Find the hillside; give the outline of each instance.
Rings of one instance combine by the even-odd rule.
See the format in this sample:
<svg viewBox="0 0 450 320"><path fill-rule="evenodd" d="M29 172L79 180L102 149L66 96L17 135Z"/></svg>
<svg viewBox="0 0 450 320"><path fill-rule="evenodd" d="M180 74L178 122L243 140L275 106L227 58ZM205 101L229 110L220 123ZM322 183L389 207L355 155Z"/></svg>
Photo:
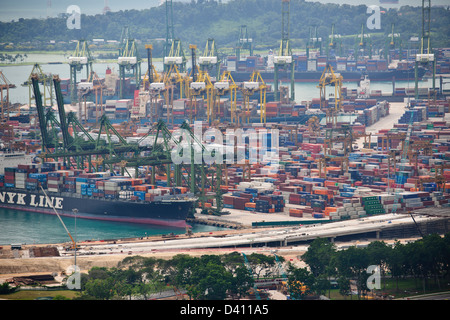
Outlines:
<svg viewBox="0 0 450 320"><path fill-rule="evenodd" d="M173 9L175 37L179 38L186 47L190 44L196 44L202 49L208 38L214 38L218 46L232 48L237 41L240 25L246 25L256 48L264 49L277 48L281 37L281 2L272 0L234 0L228 1L199 0L187 2L173 2ZM66 24L66 18L32 19L20 19L14 22L0 22L0 43L27 43L38 42L47 44L50 40L67 41L78 39L96 39L119 40L124 26L128 26L133 37L145 43L155 43L157 39L164 39L166 34L165 5L142 10L128 10L95 15L81 15L81 30L68 30ZM355 35L360 33L362 24L365 24L368 16L365 5L353 6L291 0L291 31L290 35L294 48L304 48L312 26L317 28L318 36L326 40L331 32L331 25L335 23L336 33L346 36L345 40L349 48L355 44ZM395 32L400 33L406 46L410 36L420 36L422 12L420 7L405 6L398 9L384 9L381 18L381 29L371 35L376 48L384 46L386 37L391 31L391 24L395 23ZM450 10L442 8L432 8L432 47L450 47Z"/></svg>

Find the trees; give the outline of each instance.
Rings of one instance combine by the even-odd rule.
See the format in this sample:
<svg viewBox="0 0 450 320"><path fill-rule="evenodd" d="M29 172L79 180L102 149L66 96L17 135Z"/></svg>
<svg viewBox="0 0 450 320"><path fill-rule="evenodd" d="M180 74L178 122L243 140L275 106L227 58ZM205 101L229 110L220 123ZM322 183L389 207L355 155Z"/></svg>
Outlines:
<svg viewBox="0 0 450 320"><path fill-rule="evenodd" d="M222 258L216 255L205 255L199 258L196 258L185 255L174 256L174 269L177 275L174 280L174 284L179 287L185 287L190 298L204 300L223 300L228 294L237 298L241 297L253 286L254 280L246 267L242 258L240 266L236 260L236 256ZM228 261L228 268L226 268L222 260Z"/></svg>
<svg viewBox="0 0 450 320"><path fill-rule="evenodd" d="M336 246L327 239L325 238L318 238L313 241L308 248L307 252L301 257L303 261L310 266L311 271L315 276L324 275L329 275L329 266L331 265L331 261L333 257L336 252Z"/></svg>
<svg viewBox="0 0 450 320"><path fill-rule="evenodd" d="M254 287L255 279L280 277L280 271L274 255L254 253L247 256L248 266L241 252L232 252L224 255L205 255L198 257L182 254L175 255L172 259L159 259L136 256L126 258L119 263L117 268L110 269L94 267L86 274L81 274L82 293L79 298L88 299L147 299L154 293L162 292L167 287L185 291L192 300L222 300L227 298L240 299L246 296L250 289ZM347 296L351 294L352 282L356 286L359 296L368 290L367 283L369 276L367 270L370 265L380 265L382 277L392 277L398 281L405 278L414 278L424 291L433 285L439 289L444 283L443 278L448 279L450 264L450 232L442 237L434 233L414 242L403 244L398 241L391 246L381 241L375 241L364 247L352 246L346 249L338 250L335 244L320 238L311 242L306 253L302 257L308 268L299 268L287 261L286 271L288 292L294 300L303 299L309 296L323 295L330 286L330 280L335 279L342 295ZM284 262L283 258L279 257L280 262Z"/></svg>
<svg viewBox="0 0 450 320"><path fill-rule="evenodd" d="M292 299L297 300L301 300L316 291L314 289L315 287L315 278L313 274L309 272L306 268L296 268L291 265L291 268L289 268L289 275L288 279L289 293Z"/></svg>
<svg viewBox="0 0 450 320"><path fill-rule="evenodd" d="M320 277L334 275L337 279L341 294L347 295L350 291L350 280L355 282L359 294L367 291L367 280L369 276L366 270L371 265L376 265L380 267L381 279L388 274L395 279L397 288L400 279L409 277L420 282L423 291L430 287L430 279L434 280L433 286L441 289L442 279L449 276L450 232L442 237L436 234L430 234L419 240L405 244L396 241L392 247L379 240L372 242L366 247L361 248L352 246L344 250L336 251L327 239L316 239L310 245L306 253L302 256L302 260L306 263L315 279L314 285L317 287Z"/></svg>
<svg viewBox="0 0 450 320"><path fill-rule="evenodd" d="M199 257L193 257L183 254L176 255L169 260L146 258L138 256L126 258L119 263L117 268L106 269L94 267L87 274L82 274L82 292L79 299L98 299L102 300L119 299L148 299L152 293L162 292L167 285L180 289L184 289L191 299L206 300L222 300L229 296L239 299L246 295L249 289L253 287L254 281L253 277L245 265L242 256L237 253L232 253L228 255L206 255Z"/></svg>
<svg viewBox="0 0 450 320"><path fill-rule="evenodd" d="M249 27L250 37L254 39L254 45L275 49L281 38L281 9L279 1L267 0L234 0L221 4L215 1L174 2L173 8L174 12L175 34L184 43L190 43L202 46L208 38L213 37L221 47L234 47L237 40L240 25L244 24ZM159 6L143 10L127 10L95 15L81 15L81 30L67 30L65 18L33 19L20 19L14 22L0 22L0 43L41 41L46 44L49 40L66 41L82 38L88 39L101 38L112 40L119 40L123 26L129 26L132 36L140 42L165 38L165 6ZM309 27L318 27L320 37L327 40L333 23L338 27L340 35L356 35L360 33L361 24L365 23L368 17L365 5L352 6L295 0L291 1L290 36L294 43L300 43L299 39L307 39L309 35ZM421 7L404 6L397 10L392 9L386 10L382 17L382 30L377 32L377 47L384 47L385 38L391 31L391 23L396 22L396 32L400 33L405 41L413 35L420 35ZM431 27L433 31L432 47L449 47L450 19L447 9L433 7ZM348 37L349 45L353 48L354 38Z"/></svg>

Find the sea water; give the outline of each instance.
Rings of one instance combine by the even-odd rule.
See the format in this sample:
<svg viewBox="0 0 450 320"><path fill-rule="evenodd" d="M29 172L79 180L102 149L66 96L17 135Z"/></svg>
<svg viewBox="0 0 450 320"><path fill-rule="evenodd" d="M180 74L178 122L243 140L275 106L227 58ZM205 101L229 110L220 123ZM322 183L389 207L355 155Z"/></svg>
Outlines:
<svg viewBox="0 0 450 320"><path fill-rule="evenodd" d="M28 86L21 86L26 80L27 82L34 65L17 65L11 64L6 66L1 66L0 69L11 83L15 84L16 88L10 90L9 97L11 103L15 103L28 104L30 92ZM36 54L30 53L24 62L29 63L39 63L43 72L58 75L61 79L70 77L70 67L67 63L69 55L47 54ZM304 101L310 101L314 98L320 98L320 90L317 83L299 82L295 83L295 101L300 104ZM119 65L115 62L98 61L93 64L93 69L100 78L104 77L109 67L114 73L119 73ZM371 90L382 90L383 93L392 94L393 88L392 81L371 81ZM414 72L412 72L410 81L397 81L395 85L398 88L408 88L410 89L415 87ZM354 89L358 88L359 83L346 81L344 80L343 87L350 89ZM432 79L425 79L419 82L419 87L431 87L432 83ZM77 79L83 79L87 77L85 68L77 73ZM157 61L153 63L158 72L162 72L163 66L162 62ZM290 83L284 82L279 85L286 86L290 89ZM444 89L450 89L450 83L444 83ZM273 86L272 79L266 79L268 83ZM142 63L144 74L146 69L146 64ZM439 81L437 77L436 86L439 86ZM49 62L55 62L61 64L49 64Z"/></svg>
<svg viewBox="0 0 450 320"><path fill-rule="evenodd" d="M70 235L65 231L64 225L72 237L75 241L98 240L107 240L129 238L136 238L173 233L176 234L185 234L186 228L180 228L143 224L116 222L67 217L61 217L62 223L56 215L32 212L27 212L9 209L0 208L0 245L21 244L51 244L71 242ZM209 232L226 229L217 227L197 224L190 224L192 232Z"/></svg>

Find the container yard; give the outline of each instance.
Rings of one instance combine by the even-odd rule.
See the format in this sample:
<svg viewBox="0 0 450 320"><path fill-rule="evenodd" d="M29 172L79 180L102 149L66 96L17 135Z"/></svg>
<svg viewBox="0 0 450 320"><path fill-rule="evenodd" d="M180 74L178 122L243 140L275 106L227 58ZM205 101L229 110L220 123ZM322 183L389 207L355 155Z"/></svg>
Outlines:
<svg viewBox="0 0 450 320"><path fill-rule="evenodd" d="M58 73L44 72L39 63L34 63L30 75L20 81L28 93L28 103L9 103L14 86L0 69L1 109L0 212L10 221L16 211L54 219L68 241L27 252L22 258L76 258L86 258L84 267L92 267L101 254L104 265L117 261L120 255L164 256L164 260L181 252L191 255L241 251L251 272L245 252L274 256L280 273L285 272L275 252L281 252L296 266L306 266L300 259L314 240L326 238L340 251L357 242L392 241L416 241L433 234L448 235L450 218L450 90L445 89L450 77L450 48L430 48L430 30L426 31L426 5L422 2L423 33L400 44L392 22L391 34L370 32L362 25L359 33L342 37L335 34L335 24L323 44L317 28L310 27L310 37L302 40L290 31L291 0L280 0L281 45L279 51L248 37L247 25L240 26L240 36L233 48L223 47L213 38L207 38L205 50L190 42L189 47L174 35L172 0L161 1L159 10L165 9L167 32L165 42L156 35L142 39L142 30L135 39L126 26L119 40L100 47L103 41L86 39L70 40L75 50L65 54ZM76 234L77 218L86 222L105 223L106 228L131 228L136 236L125 238L113 236L94 240L97 234L84 224L78 226L92 233L78 240L64 223L74 224ZM11 244L8 252L0 242L0 260L17 259L24 251L21 244ZM288 277L275 280L279 291L287 292ZM108 63L95 64L94 52L98 47ZM211 227L211 232L195 234L193 226ZM158 228L170 231L166 234L142 233ZM23 233L24 245L37 239ZM213 4L224 8L227 4L206 1L205 7ZM93 66L103 68L98 76ZM17 269L27 268L27 262Z"/></svg>
<svg viewBox="0 0 450 320"><path fill-rule="evenodd" d="M179 41L168 42L162 65L154 66L153 44L144 45L147 56L147 73L141 72L142 57L128 29L126 41L121 42L117 61L118 71L108 66L102 78L92 71L93 57L89 40L78 40L74 51L68 58L69 77L45 74L37 63L25 84L30 90L29 115L35 119L34 123L9 119L8 113L3 129L6 144L11 146L13 134L40 135L40 140L24 139L14 142L16 148L36 156L34 160L14 166L4 166L0 182L5 191L47 192L83 198L142 203L152 203L167 196L196 198L189 219L201 211L203 215L224 216L227 209L255 215L282 215L300 221L329 221L351 219L436 205L446 205L448 187L447 152L449 100L442 87L449 64L449 49L437 48L431 57L422 55L423 48L397 46L392 37L390 47L375 53L363 27L357 38L360 49L337 50L338 37L327 50L319 49L319 37L309 39L305 52L296 53L291 50L269 50L267 57L254 54L245 26L241 26L240 48L233 54L219 60L215 39L208 39L205 52L190 44L190 69ZM243 164L230 161L213 163L186 161L181 165L173 162L174 150L184 149L182 140L190 141L200 150L209 150L213 141L206 134L211 128L224 135L230 130L242 130L243 142L233 151L244 150ZM293 82L315 82L321 94L311 100L299 101L295 97ZM388 129L383 125L385 118L392 122L391 103L402 104L404 111ZM397 87L395 82L413 74L415 88ZM392 81L392 93L388 94L373 87L379 81ZM289 23L289 1L281 1L283 28ZM433 79L432 88L418 87L425 75ZM344 83L359 82L358 89L348 88ZM180 130L188 134L181 140L175 141ZM56 100L48 100L49 88ZM283 81L291 82L291 87L278 84ZM178 51L168 50L170 45L179 47ZM289 38L282 38L282 44L291 42ZM86 77L76 75L86 69ZM440 80L439 91L435 85L436 78Z"/></svg>

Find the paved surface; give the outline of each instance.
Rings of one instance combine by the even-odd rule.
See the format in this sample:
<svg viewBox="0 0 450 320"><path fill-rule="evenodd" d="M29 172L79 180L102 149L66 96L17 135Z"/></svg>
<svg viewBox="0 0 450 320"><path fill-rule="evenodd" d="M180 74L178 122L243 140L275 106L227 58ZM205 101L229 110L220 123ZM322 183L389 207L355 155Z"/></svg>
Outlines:
<svg viewBox="0 0 450 320"><path fill-rule="evenodd" d="M389 115L380 119L379 121L374 124L370 126L366 127L366 134L372 133L372 141L376 142L376 134L382 129L390 129L394 127L394 124L398 123L398 119L404 114L405 110L405 103L401 102L391 102L390 105ZM364 138L361 138L355 141L355 142L361 150L364 145Z"/></svg>
<svg viewBox="0 0 450 320"><path fill-rule="evenodd" d="M403 298L397 300L449 300L450 298L450 292L445 292L441 293L429 294L413 296Z"/></svg>
<svg viewBox="0 0 450 320"><path fill-rule="evenodd" d="M312 240L319 237L334 238L332 237L347 235L378 231L395 226L408 225L414 223L409 215L395 214L384 214L360 219L341 221L332 223L293 227L260 230L256 229L246 232L221 236L210 235L202 237L145 242L116 244L83 245L78 252L79 255L92 254L120 254L127 253L135 255L160 251L183 250L217 248L228 248L262 246L266 246L269 244L274 244L278 246L288 246L294 243L303 241ZM429 221L437 218L422 216L414 216L417 222Z"/></svg>

